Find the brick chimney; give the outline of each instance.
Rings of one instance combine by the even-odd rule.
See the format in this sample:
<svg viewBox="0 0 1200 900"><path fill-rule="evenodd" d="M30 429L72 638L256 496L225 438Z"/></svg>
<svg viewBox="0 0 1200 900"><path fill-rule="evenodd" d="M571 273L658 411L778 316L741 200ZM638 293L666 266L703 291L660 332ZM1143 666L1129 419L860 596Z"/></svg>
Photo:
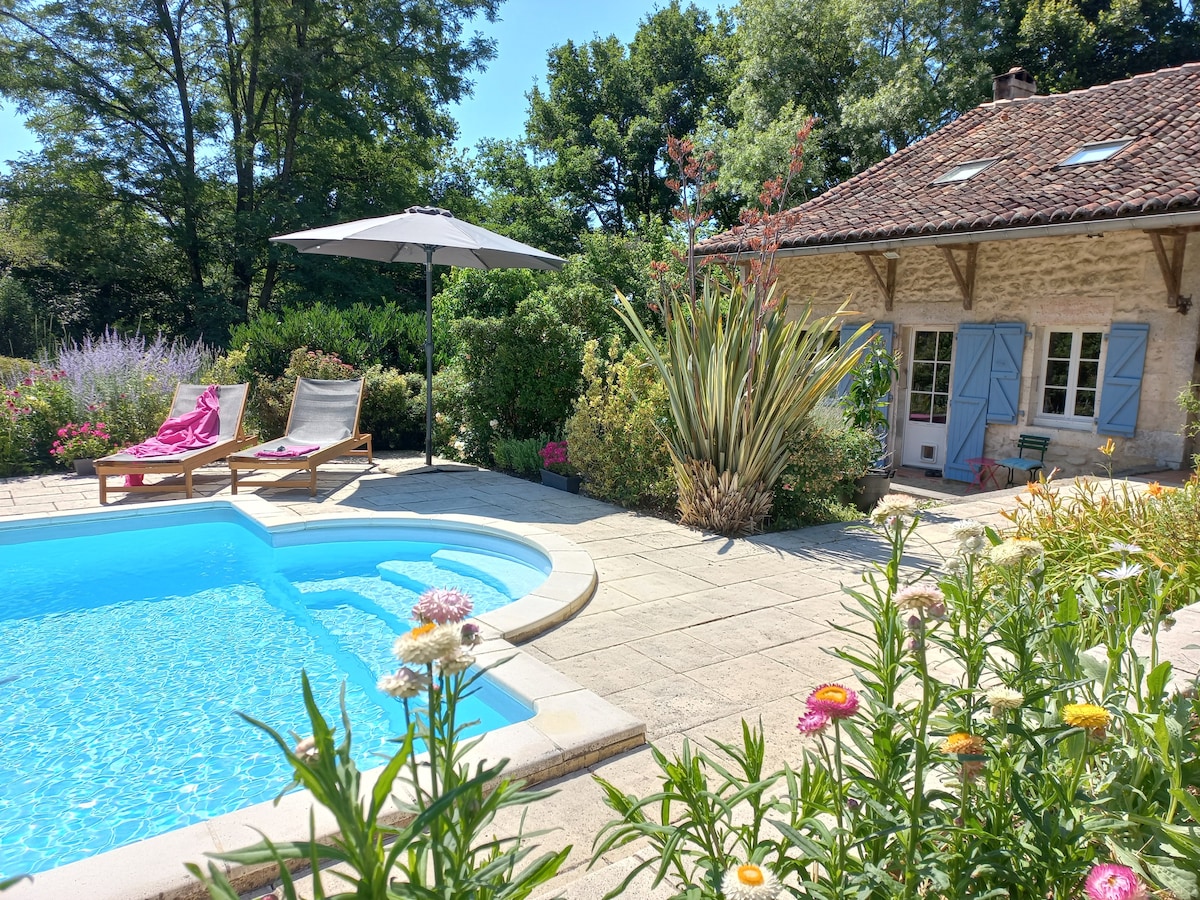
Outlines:
<svg viewBox="0 0 1200 900"><path fill-rule="evenodd" d="M1022 67L1018 66L1013 68L1004 74L993 76L993 101L1010 100L1019 100L1035 95L1037 91L1035 78Z"/></svg>

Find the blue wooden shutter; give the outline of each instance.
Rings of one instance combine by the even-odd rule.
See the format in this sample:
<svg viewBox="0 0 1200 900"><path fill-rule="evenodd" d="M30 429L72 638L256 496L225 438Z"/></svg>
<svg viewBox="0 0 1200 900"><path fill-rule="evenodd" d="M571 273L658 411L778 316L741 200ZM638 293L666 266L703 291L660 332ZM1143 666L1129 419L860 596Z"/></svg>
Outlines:
<svg viewBox="0 0 1200 900"><path fill-rule="evenodd" d="M1000 323L993 326L994 332L986 422L991 423L1016 424L1018 420L1020 386L1025 334L1025 326L1021 323Z"/></svg>
<svg viewBox="0 0 1200 900"><path fill-rule="evenodd" d="M965 324L960 326L957 333L947 436L947 461L944 467L944 476L949 479L969 482L975 479L965 460L982 456L989 398L995 329L993 325Z"/></svg>
<svg viewBox="0 0 1200 900"><path fill-rule="evenodd" d="M1104 375L1100 398L1097 432L1104 435L1132 436L1135 432L1148 337L1149 325L1142 323L1114 323L1109 333Z"/></svg>

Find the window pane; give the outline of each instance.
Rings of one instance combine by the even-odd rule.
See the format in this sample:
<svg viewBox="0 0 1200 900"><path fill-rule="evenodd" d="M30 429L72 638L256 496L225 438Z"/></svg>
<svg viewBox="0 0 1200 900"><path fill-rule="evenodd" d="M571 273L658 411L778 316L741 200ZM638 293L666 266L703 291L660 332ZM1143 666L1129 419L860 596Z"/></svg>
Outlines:
<svg viewBox="0 0 1200 900"><path fill-rule="evenodd" d="M940 365L936 368L934 380L934 389L944 393L948 392L950 377L950 367L947 365Z"/></svg>
<svg viewBox="0 0 1200 900"><path fill-rule="evenodd" d="M1047 414L1060 415L1065 412L1066 404L1066 389L1052 388L1045 389L1042 412Z"/></svg>
<svg viewBox="0 0 1200 900"><path fill-rule="evenodd" d="M947 420L948 400L946 396L942 394L935 394L933 400L933 406L932 421L936 423L940 423L944 424Z"/></svg>
<svg viewBox="0 0 1200 900"><path fill-rule="evenodd" d="M1063 360L1052 360L1047 363L1046 378L1046 385L1050 387L1065 387L1068 383L1070 367L1069 361Z"/></svg>
<svg viewBox="0 0 1200 900"><path fill-rule="evenodd" d="M1097 385L1098 373L1098 362L1090 361L1081 361L1078 370L1077 385L1081 388L1095 388Z"/></svg>
<svg viewBox="0 0 1200 900"><path fill-rule="evenodd" d="M931 360L935 358L936 354L936 344L937 332L917 331L914 341L914 361L927 360Z"/></svg>
<svg viewBox="0 0 1200 900"><path fill-rule="evenodd" d="M931 407L931 399L929 394L925 393L912 393L910 397L910 406L909 419L919 421L928 421Z"/></svg>
<svg viewBox="0 0 1200 900"><path fill-rule="evenodd" d="M1095 401L1095 392L1091 390L1080 390L1076 392L1074 415L1079 416L1091 417L1094 415Z"/></svg>
<svg viewBox="0 0 1200 900"><path fill-rule="evenodd" d="M1102 334L1098 332L1086 332L1082 334L1080 357L1082 359L1098 360L1100 356L1102 341Z"/></svg>
<svg viewBox="0 0 1200 900"><path fill-rule="evenodd" d="M1071 356L1071 350L1074 335L1070 332L1051 332L1048 343L1048 358L1069 359Z"/></svg>
<svg viewBox="0 0 1200 900"><path fill-rule="evenodd" d="M948 362L952 359L953 341L953 332L938 332L937 360L941 361Z"/></svg>
<svg viewBox="0 0 1200 900"><path fill-rule="evenodd" d="M927 391L932 390L934 374L934 364L926 362L914 362L913 369L913 376L912 389L917 390Z"/></svg>

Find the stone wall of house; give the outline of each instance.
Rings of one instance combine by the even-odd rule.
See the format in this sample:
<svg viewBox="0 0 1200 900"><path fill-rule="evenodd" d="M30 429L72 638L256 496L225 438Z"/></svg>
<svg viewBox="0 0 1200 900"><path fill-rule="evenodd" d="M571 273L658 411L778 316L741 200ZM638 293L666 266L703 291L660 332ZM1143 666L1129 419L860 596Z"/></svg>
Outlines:
<svg viewBox="0 0 1200 900"><path fill-rule="evenodd" d="M871 319L896 325L897 347L908 353L914 327L1017 321L1027 325L1018 425L988 425L984 455L999 457L1015 455L1015 439L1020 432L1047 434L1053 438L1046 460L1069 475L1098 471L1103 458L1096 449L1104 440L1091 429L1052 428L1034 420L1040 394L1046 330L1055 327L1089 327L1106 331L1113 322L1145 322L1150 326L1136 432L1132 438L1114 438L1119 448L1113 462L1118 472L1181 466L1191 449L1182 434L1186 420L1175 402L1179 391L1200 372L1200 235L1191 236L1185 260L1182 294L1194 296L1197 305L1185 316L1167 306L1165 287L1149 237L1137 230L1103 235L991 242L979 245L973 309L964 310L958 287L940 248L906 248L899 252L893 310L889 312L863 260L852 252L780 259L780 283L795 311L801 301L811 302L818 313L830 313L844 303L857 314L851 322ZM904 424L893 403L894 438L902 443ZM906 397L907 365L901 364L900 397ZM875 264L882 277L886 271L886 260L876 254ZM955 250L960 269L965 271L966 250Z"/></svg>

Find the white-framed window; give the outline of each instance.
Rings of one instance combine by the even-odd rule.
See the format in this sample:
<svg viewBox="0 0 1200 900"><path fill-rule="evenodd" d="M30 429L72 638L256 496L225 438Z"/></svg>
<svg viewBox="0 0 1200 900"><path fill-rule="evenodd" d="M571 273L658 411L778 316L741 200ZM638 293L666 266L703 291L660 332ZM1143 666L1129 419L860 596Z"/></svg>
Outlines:
<svg viewBox="0 0 1200 900"><path fill-rule="evenodd" d="M1103 328L1052 326L1047 328L1041 361L1041 386L1035 418L1051 423L1083 425L1091 426L1097 417L1105 345Z"/></svg>

